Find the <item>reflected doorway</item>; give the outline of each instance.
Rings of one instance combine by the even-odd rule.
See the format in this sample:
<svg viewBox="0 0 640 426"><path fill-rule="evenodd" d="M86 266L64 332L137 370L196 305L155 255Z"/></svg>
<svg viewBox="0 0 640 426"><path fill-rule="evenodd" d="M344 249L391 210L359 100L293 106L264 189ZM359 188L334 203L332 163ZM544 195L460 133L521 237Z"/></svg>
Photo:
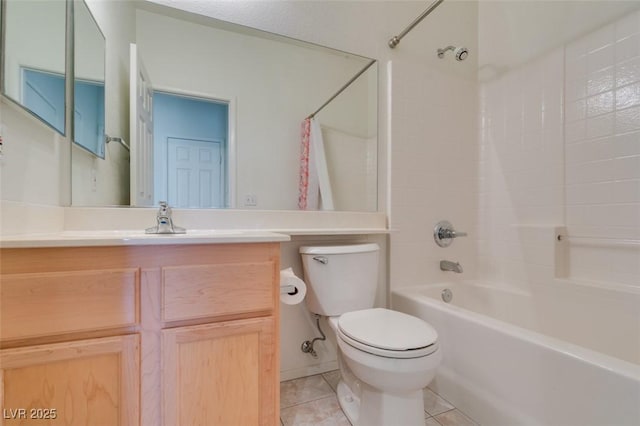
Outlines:
<svg viewBox="0 0 640 426"><path fill-rule="evenodd" d="M230 206L229 193L229 103L221 100L187 96L163 91L154 91L153 101L154 155L154 193L155 203L165 199L171 207L185 208L225 208Z"/></svg>

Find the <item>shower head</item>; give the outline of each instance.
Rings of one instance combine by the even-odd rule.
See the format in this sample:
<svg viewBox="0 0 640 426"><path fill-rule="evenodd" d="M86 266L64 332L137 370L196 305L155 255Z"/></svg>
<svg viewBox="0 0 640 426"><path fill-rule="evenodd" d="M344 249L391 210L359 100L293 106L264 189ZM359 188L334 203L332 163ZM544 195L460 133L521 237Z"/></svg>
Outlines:
<svg viewBox="0 0 640 426"><path fill-rule="evenodd" d="M466 59L468 57L469 53L468 49L466 47L462 47L448 46L448 47L440 49L438 49L437 54L439 58L443 58L446 52L449 51L453 51L456 59L458 61L462 61Z"/></svg>

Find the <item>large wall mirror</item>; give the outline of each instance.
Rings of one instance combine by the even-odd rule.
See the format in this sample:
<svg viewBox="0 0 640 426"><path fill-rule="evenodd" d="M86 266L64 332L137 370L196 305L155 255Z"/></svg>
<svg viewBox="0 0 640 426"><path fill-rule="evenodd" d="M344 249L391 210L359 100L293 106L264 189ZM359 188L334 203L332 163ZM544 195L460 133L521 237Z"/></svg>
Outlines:
<svg viewBox="0 0 640 426"><path fill-rule="evenodd" d="M60 133L66 134L65 117L66 52L65 48L67 7L65 0L2 0L3 12L3 49L2 90L6 97L19 104L42 121Z"/></svg>
<svg viewBox="0 0 640 426"><path fill-rule="evenodd" d="M82 1L74 1L74 8L74 138L74 142L79 146L101 158L105 158L105 38L86 3Z"/></svg>
<svg viewBox="0 0 640 426"><path fill-rule="evenodd" d="M87 2L106 37L106 107L129 112L129 132L122 126L119 135L109 128L112 111L107 110L107 133L123 139L131 148L131 155L124 149L107 146L107 154L102 162L130 162L130 175L125 177L116 172L102 173L94 163L91 174L77 171L87 166L82 153L73 152L73 205L114 205L114 200L130 198L135 206L152 206L164 199L177 208L253 208L267 210L298 210L303 121L371 63L371 59L240 26L148 2ZM323 141L325 165L332 194L332 209L347 211L376 211L377 204L377 66L375 62L340 94L315 115ZM89 82L100 81L93 75L101 68L91 54L97 51L88 47L86 57L76 56L76 74ZM110 76L121 74L126 66L113 58L128 58L129 81L110 88ZM128 97L122 96L124 86L131 90ZM94 179L92 186L83 184Z"/></svg>

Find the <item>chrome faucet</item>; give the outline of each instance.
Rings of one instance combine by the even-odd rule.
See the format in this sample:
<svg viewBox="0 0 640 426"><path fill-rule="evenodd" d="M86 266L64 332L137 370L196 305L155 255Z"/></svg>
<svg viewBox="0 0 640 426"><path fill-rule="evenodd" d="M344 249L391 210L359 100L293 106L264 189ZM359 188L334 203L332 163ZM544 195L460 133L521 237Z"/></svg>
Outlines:
<svg viewBox="0 0 640 426"><path fill-rule="evenodd" d="M443 271L450 271L458 273L462 273L463 269L459 262L454 262L446 260L441 260L440 263L440 269Z"/></svg>
<svg viewBox="0 0 640 426"><path fill-rule="evenodd" d="M146 234L182 234L186 233L186 229L181 227L175 226L173 223L171 213L171 209L166 201L160 201L159 204L160 206L157 215L157 225L153 227L145 229Z"/></svg>
<svg viewBox="0 0 640 426"><path fill-rule="evenodd" d="M456 231L451 223L447 221L443 220L443 221L438 222L434 228L434 232L433 233L436 244L441 247L448 247L452 242L454 238L462 237L467 236L467 233L465 232Z"/></svg>

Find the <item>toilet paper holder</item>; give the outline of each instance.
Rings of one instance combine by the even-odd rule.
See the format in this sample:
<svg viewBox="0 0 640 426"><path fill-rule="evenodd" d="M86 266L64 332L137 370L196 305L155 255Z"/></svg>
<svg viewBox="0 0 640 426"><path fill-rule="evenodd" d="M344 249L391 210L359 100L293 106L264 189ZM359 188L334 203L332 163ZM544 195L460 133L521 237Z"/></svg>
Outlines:
<svg viewBox="0 0 640 426"><path fill-rule="evenodd" d="M280 286L280 294L282 294L286 293L290 295L294 295L298 293L298 289L293 285L284 285Z"/></svg>

